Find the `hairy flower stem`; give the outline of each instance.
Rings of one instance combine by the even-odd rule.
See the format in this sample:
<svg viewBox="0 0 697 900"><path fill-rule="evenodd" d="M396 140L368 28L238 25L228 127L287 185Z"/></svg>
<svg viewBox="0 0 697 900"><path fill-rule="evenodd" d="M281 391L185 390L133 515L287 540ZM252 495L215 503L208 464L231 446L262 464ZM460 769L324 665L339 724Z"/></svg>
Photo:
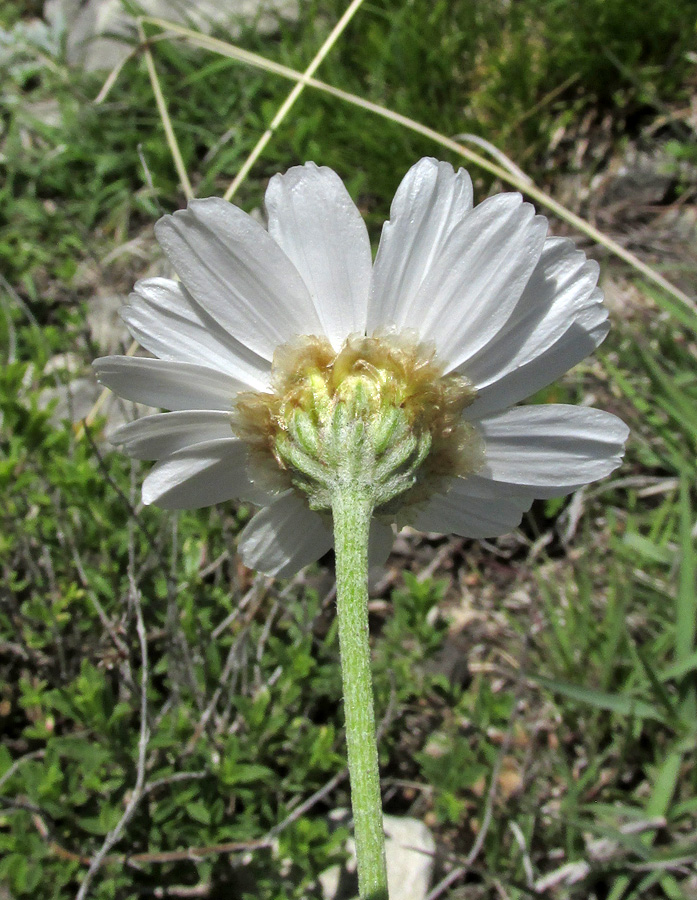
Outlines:
<svg viewBox="0 0 697 900"><path fill-rule="evenodd" d="M374 501L357 486L343 486L333 490L332 502L335 542L338 618L348 757L360 900L388 900L386 864L370 659L368 612L368 541Z"/></svg>

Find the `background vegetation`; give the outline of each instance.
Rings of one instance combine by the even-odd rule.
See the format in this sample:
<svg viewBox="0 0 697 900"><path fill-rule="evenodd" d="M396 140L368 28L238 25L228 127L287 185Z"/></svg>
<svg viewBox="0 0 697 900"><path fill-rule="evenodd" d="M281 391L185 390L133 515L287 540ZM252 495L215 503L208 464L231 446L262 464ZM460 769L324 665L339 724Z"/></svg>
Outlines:
<svg viewBox="0 0 697 900"><path fill-rule="evenodd" d="M331 830L327 813L348 804L330 557L285 585L257 577L239 564L234 541L251 510L229 506L178 516L139 505L141 470L104 443L104 418L84 430L73 427L97 395L88 366L92 358L125 338L100 326L95 309L162 265L151 232L156 217L185 203L141 53L133 55L104 103L94 104L104 77L66 66L64 31L30 22L40 5L7 0L0 13L0 352L0 591L0 896L18 898L90 897L197 896L283 900L318 897L317 873L344 856L345 829ZM427 821L438 841L437 879L432 898L697 898L697 665L695 572L697 407L697 315L585 241L587 251L600 257L616 327L600 352L542 398L595 403L622 416L633 428L626 464L613 478L563 501L538 504L515 536L481 543L405 533L373 585L372 631L386 811ZM697 43L694 0L493 0L367 0L318 72L321 78L450 134L473 133L495 144L545 188L695 296ZM176 41L160 41L152 53L196 195L222 194L289 91L288 82ZM267 177L307 158L331 165L346 179L376 239L397 183L422 154L460 160L404 128L307 89L274 136L235 199L249 211L260 206ZM264 35L243 27L239 44L303 70L343 11L340 2L301 2L299 16ZM473 169L478 198L503 186ZM134 413L111 404L108 417Z"/></svg>

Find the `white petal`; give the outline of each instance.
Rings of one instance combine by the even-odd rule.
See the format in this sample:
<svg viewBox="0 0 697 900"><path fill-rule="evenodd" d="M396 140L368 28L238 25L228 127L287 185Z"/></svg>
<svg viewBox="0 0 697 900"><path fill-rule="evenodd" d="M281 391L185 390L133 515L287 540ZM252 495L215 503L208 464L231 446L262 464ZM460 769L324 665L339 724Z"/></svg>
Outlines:
<svg viewBox="0 0 697 900"><path fill-rule="evenodd" d="M435 341L439 359L450 369L457 368L489 343L510 317L540 256L547 229L547 219L534 215L534 208L518 195L509 193L492 196L475 208L452 232L449 238L437 252L430 271L420 288L410 308L401 312L400 324L416 326L423 338Z"/></svg>
<svg viewBox="0 0 697 900"><path fill-rule="evenodd" d="M450 164L425 157L409 170L399 186L392 203L389 221L384 225L375 264L368 320L369 333L381 328L393 326L418 328L419 323L405 317L433 265L437 265L438 254L453 230L472 209L472 184L468 173L462 168L456 174Z"/></svg>
<svg viewBox="0 0 697 900"><path fill-rule="evenodd" d="M227 374L203 366L141 357L109 356L95 360L93 364L98 380L121 397L152 406L173 410L194 409L231 410L235 395L240 391L247 390L248 386Z"/></svg>
<svg viewBox="0 0 697 900"><path fill-rule="evenodd" d="M243 211L220 198L190 201L188 208L161 219L155 227L157 237L179 277L197 302L229 333L266 360L271 360L276 347L301 334L321 334L321 327L308 291L302 279L288 258L264 228Z"/></svg>
<svg viewBox="0 0 697 900"><path fill-rule="evenodd" d="M244 564L267 575L285 577L293 574L306 565L317 560L331 548L333 541L331 529L323 517L309 509L308 504L292 492L288 492L270 505L256 513L240 535L238 546Z"/></svg>
<svg viewBox="0 0 697 900"><path fill-rule="evenodd" d="M123 445L123 449L132 457L138 459L161 459L177 451L198 443L219 439L228 439L232 437L230 414L222 411L202 410L186 410L174 412L162 413L146 416L121 426L109 435L109 440L114 444Z"/></svg>
<svg viewBox="0 0 697 900"><path fill-rule="evenodd" d="M324 332L337 351L350 333L365 333L372 264L370 243L365 223L339 176L330 168L308 163L304 166L291 168L285 175L277 174L270 180L266 194L269 233L284 251L300 274L309 290Z"/></svg>
<svg viewBox="0 0 697 900"><path fill-rule="evenodd" d="M536 406L522 406L480 421L478 425L484 436L486 449L486 465L482 473L497 481L530 488L536 497L545 498L566 494L587 483L605 477L620 464L629 430L619 418L601 410L557 404Z"/></svg>
<svg viewBox="0 0 697 900"><path fill-rule="evenodd" d="M505 501L522 512L528 511L534 498L534 494L528 489L511 485L503 485L484 476L478 475L471 475L465 478L456 477L450 478L446 494L464 503L471 499L483 500L493 504Z"/></svg>
<svg viewBox="0 0 697 900"><path fill-rule="evenodd" d="M384 566L390 554L394 541L394 534L391 525L385 523L373 518L370 525L369 544L369 567L379 567Z"/></svg>
<svg viewBox="0 0 697 900"><path fill-rule="evenodd" d="M236 498L243 498L256 503L267 502L268 498L252 485L246 473L247 449L244 442L231 438L203 442L176 452L166 459L156 464L144 480L142 491L143 502L147 505L154 504L166 509L196 509Z"/></svg>
<svg viewBox="0 0 697 900"><path fill-rule="evenodd" d="M594 350L608 332L607 312L602 303L602 294L596 287L599 267L568 240L555 238L546 241L541 257L510 318L489 344L459 368L460 373L467 376L477 388L478 398L468 412L468 417L485 415L513 404L546 386Z"/></svg>
<svg viewBox="0 0 697 900"><path fill-rule="evenodd" d="M606 310L602 307L593 307L579 315L562 336L549 348L499 379L479 392L474 402L464 413L468 419L483 417L511 406L555 381L571 368L594 351L607 335L609 328Z"/></svg>
<svg viewBox="0 0 697 900"><path fill-rule="evenodd" d="M270 363L255 354L228 333L195 302L183 285L170 279L154 278L137 282L129 302L120 312L134 338L147 350L162 359L186 362L212 367L239 379L254 389L264 389L269 382Z"/></svg>
<svg viewBox="0 0 697 900"><path fill-rule="evenodd" d="M510 485L504 485L476 475L465 479L459 478L450 479L448 493L433 496L420 512L415 521L415 527L421 530L455 534L472 538L491 538L513 531L520 523L523 513L530 508L533 498L532 494L517 491Z"/></svg>

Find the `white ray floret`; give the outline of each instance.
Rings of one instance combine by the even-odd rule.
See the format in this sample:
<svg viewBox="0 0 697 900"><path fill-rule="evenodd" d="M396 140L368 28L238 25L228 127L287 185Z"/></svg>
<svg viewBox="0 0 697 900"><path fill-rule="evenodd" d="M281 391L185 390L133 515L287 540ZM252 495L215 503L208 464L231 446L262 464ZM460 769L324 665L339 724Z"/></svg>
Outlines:
<svg viewBox="0 0 697 900"><path fill-rule="evenodd" d="M246 527L238 544L246 564L270 574L288 575L322 555L333 544L330 514L322 510L321 491L305 496L305 479L323 479L306 459L317 449L303 417L312 405L299 385L312 384L317 365L323 372L322 390L342 392L337 373L352 354L359 359L347 378L371 372L382 404L394 370L380 368L382 359L407 361L402 390L409 394L409 371L419 369L421 353L426 367L442 385L463 384L460 395L445 386L443 396L462 399L462 420L456 429L467 464L433 432L421 449L440 447L441 459L430 468L417 457L408 490L376 509L370 549L372 561L384 561L391 545L390 521L410 522L420 529L480 538L499 536L516 527L534 499L564 495L615 470L621 459L628 429L618 418L600 410L564 405L514 405L546 386L593 351L608 333L607 315L597 283L598 267L568 240L547 237L547 221L517 194L499 194L473 207L470 176L446 163L424 158L407 173L395 196L373 266L366 226L339 177L332 170L309 163L271 179L267 192L268 231L241 210L220 199L197 200L156 224L156 234L180 280L148 279L138 283L122 315L136 340L157 358L107 357L94 362L99 380L125 398L166 410L121 427L110 437L135 458L158 460L143 484L143 501L169 508L196 508L241 497L262 507ZM241 410L255 407L255 398L268 402L268 423L252 437ZM262 470L279 463L285 483L267 479ZM296 393L279 397L280 372ZM295 450L284 450L285 431L299 441ZM407 421L422 421L411 397ZM419 427L435 428L432 410ZM270 451L262 461L259 448L268 437Z"/></svg>

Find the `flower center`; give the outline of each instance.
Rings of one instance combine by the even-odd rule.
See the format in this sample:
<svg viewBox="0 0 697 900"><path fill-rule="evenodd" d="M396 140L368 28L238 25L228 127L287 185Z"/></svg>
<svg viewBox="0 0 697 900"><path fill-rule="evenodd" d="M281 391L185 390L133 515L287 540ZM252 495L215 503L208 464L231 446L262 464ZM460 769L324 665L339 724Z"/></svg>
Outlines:
<svg viewBox="0 0 697 900"><path fill-rule="evenodd" d="M369 500L377 511L392 512L397 497L400 505L417 503L442 489L445 476L473 474L483 463L482 441L476 429L461 416L476 395L472 384L460 375L443 375L431 347L417 342L410 333L390 334L374 337L351 335L337 354L325 339L307 335L276 349L272 370L272 391L268 393L246 392L238 395L233 416L233 430L250 445L251 476L268 488L282 490L292 486L306 494L314 509L329 509L334 491L350 486Z"/></svg>

